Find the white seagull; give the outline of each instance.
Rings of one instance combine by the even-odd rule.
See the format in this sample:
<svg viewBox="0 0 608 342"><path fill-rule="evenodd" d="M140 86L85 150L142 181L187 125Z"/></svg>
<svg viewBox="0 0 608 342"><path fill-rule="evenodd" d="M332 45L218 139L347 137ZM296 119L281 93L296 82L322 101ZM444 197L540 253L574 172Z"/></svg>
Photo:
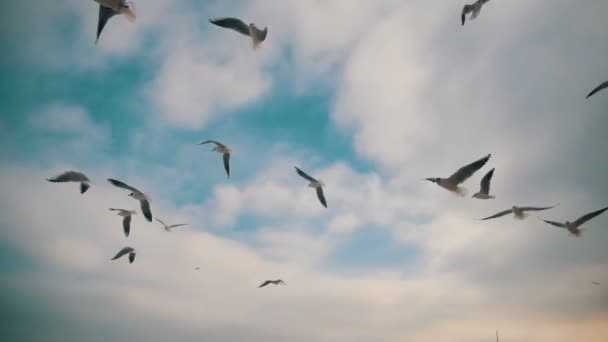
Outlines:
<svg viewBox="0 0 608 342"><path fill-rule="evenodd" d="M231 155L233 152L232 148L219 142L212 140L207 140L199 143L197 144L200 145L205 144L212 143L216 145L212 150L213 151L223 154L223 162L224 166L227 176L228 179L230 175L230 167L229 163Z"/></svg>
<svg viewBox="0 0 608 342"><path fill-rule="evenodd" d="M123 230L126 237L128 237L128 236L130 232L130 224L132 215L137 214L135 210L127 210L123 209L109 208L110 211L118 211L117 215L123 217Z"/></svg>
<svg viewBox="0 0 608 342"><path fill-rule="evenodd" d="M99 9L99 14L98 23L96 43L99 39L100 35L108 20L113 16L119 14L124 14L132 23L136 17L134 10L134 5L132 2L128 2L124 0L93 0L100 4Z"/></svg>
<svg viewBox="0 0 608 342"><path fill-rule="evenodd" d="M275 280L268 280L264 281L261 285L258 286L258 288L261 288L266 286L270 284L279 285L287 285L283 280L279 279Z"/></svg>
<svg viewBox="0 0 608 342"><path fill-rule="evenodd" d="M119 251L111 260L115 260L127 254L129 255L129 262L132 263L134 262L136 254L134 249L130 247L125 247Z"/></svg>
<svg viewBox="0 0 608 342"><path fill-rule="evenodd" d="M604 82L592 90L586 97L587 98L591 97L593 95L601 90L608 88L608 81Z"/></svg>
<svg viewBox="0 0 608 342"><path fill-rule="evenodd" d="M469 178L477 171L485 165L490 158L492 154L488 154L488 155L472 163L462 167L453 174L448 178L426 178L426 180L430 181L435 183L441 187L447 190L457 194L460 196L464 196L466 192L466 189L458 186Z"/></svg>
<svg viewBox="0 0 608 342"><path fill-rule="evenodd" d="M251 37L254 50L257 49L260 45L266 38L268 30L266 26L262 31L255 24L251 23L248 25L238 18L227 17L223 18L208 19L213 24L225 28L231 29L244 35Z"/></svg>
<svg viewBox="0 0 608 342"><path fill-rule="evenodd" d="M327 204L323 191L322 187L325 185L321 180L318 180L310 176L297 167L295 167L296 170L298 174L302 177L306 179L310 182L308 186L316 189L317 196L322 205L326 208L327 208Z"/></svg>
<svg viewBox="0 0 608 342"><path fill-rule="evenodd" d="M515 219L522 220L527 217L526 211L541 211L551 209L555 207L559 204L553 206L547 207L522 207L514 206L510 209L505 210L491 216L480 219L483 220L487 220L496 218L501 217L513 213Z"/></svg>
<svg viewBox="0 0 608 342"><path fill-rule="evenodd" d="M466 15L470 13L472 13L470 17L470 20L475 19L479 14L483 5L490 1L491 0L477 0L472 4L468 4L464 6L462 11L461 18L462 25L464 25L466 20Z"/></svg>
<svg viewBox="0 0 608 342"><path fill-rule="evenodd" d="M584 228L580 228L581 225L608 210L608 207L589 213L579 218L573 222L565 221L567 222L563 223L541 219L543 221L554 226L566 229L570 232L573 236L578 237L583 233Z"/></svg>
<svg viewBox="0 0 608 342"><path fill-rule="evenodd" d="M495 199L495 196L489 194L490 190L490 183L495 169L493 167L482 179L480 183L480 191L473 195L473 198L484 199Z"/></svg>
<svg viewBox="0 0 608 342"><path fill-rule="evenodd" d="M83 194L89 189L91 181L86 175L80 172L72 171L66 171L52 178L45 179L50 182L80 182L80 193Z"/></svg>
<svg viewBox="0 0 608 342"><path fill-rule="evenodd" d="M115 186L125 189L129 190L132 192L128 195L131 196L135 199L140 201L141 209L144 216L149 222L152 222L152 215L150 207L149 198L146 194L120 181L112 179L108 179L109 182Z"/></svg>
<svg viewBox="0 0 608 342"><path fill-rule="evenodd" d="M157 218L155 218L158 222L162 224L164 228L167 232L170 232L172 228L178 227L180 226L184 226L188 224L178 224L168 225L164 223L164 222Z"/></svg>

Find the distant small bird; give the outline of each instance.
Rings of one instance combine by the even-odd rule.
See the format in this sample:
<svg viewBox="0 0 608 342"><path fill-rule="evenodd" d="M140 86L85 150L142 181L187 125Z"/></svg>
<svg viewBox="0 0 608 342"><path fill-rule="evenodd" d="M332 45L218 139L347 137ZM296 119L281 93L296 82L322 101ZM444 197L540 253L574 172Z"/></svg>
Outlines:
<svg viewBox="0 0 608 342"><path fill-rule="evenodd" d="M472 4L468 4L464 6L462 11L461 18L462 25L464 25L466 20L466 15L472 12L471 17L470 15L470 20L475 19L479 14L483 5L490 1L491 0L477 0Z"/></svg>
<svg viewBox="0 0 608 342"><path fill-rule="evenodd" d="M594 285L598 286L601 284L599 282L593 281L592 280L592 284L594 284Z"/></svg>
<svg viewBox="0 0 608 342"><path fill-rule="evenodd" d="M248 25L238 18L227 17L223 18L208 19L213 24L225 28L231 29L244 35L251 37L254 50L257 49L260 45L266 38L268 30L266 26L262 31L255 24L251 23Z"/></svg>
<svg viewBox="0 0 608 342"><path fill-rule="evenodd" d="M262 283L258 288L261 288L266 286L270 284L279 285L287 285L283 280L279 279L275 280L267 280Z"/></svg>
<svg viewBox="0 0 608 342"><path fill-rule="evenodd" d="M317 196L322 205L326 208L327 208L327 204L323 191L322 187L325 185L321 180L318 180L310 176L297 167L295 167L296 170L299 175L304 178L310 182L308 186L316 189Z"/></svg>
<svg viewBox="0 0 608 342"><path fill-rule="evenodd" d="M448 178L426 178L426 180L430 181L435 183L441 187L447 190L457 194L460 196L464 196L467 190L458 186L472 176L476 172L484 166L490 158L492 154L488 154L488 155L472 163L462 167Z"/></svg>
<svg viewBox="0 0 608 342"><path fill-rule="evenodd" d="M130 247L125 247L119 251L111 260L115 260L127 254L128 254L129 258L129 263L133 263L135 259L136 254L134 249Z"/></svg>
<svg viewBox="0 0 608 342"><path fill-rule="evenodd" d="M50 182L80 182L80 193L83 194L89 189L91 180L84 174L80 172L72 171L66 171L52 178L45 179Z"/></svg>
<svg viewBox="0 0 608 342"><path fill-rule="evenodd" d="M157 218L155 218L158 222L162 224L164 228L167 232L170 232L172 228L188 225L186 224L178 224L168 225L164 223L164 222Z"/></svg>
<svg viewBox="0 0 608 342"><path fill-rule="evenodd" d="M586 97L587 98L591 97L593 95L601 90L602 90L608 87L608 81L607 81L605 82L604 82L591 91Z"/></svg>
<svg viewBox="0 0 608 342"><path fill-rule="evenodd" d="M199 270L200 268L199 267L195 267L195 270Z"/></svg>
<svg viewBox="0 0 608 342"><path fill-rule="evenodd" d="M131 22L135 21L136 16L134 10L134 5L124 0L94 0L100 4L99 9L99 13L97 33L96 44L99 39L100 35L108 20L113 16L119 14L124 14Z"/></svg>
<svg viewBox="0 0 608 342"><path fill-rule="evenodd" d="M487 220L496 218L501 217L513 213L514 218L521 220L527 217L526 211L541 211L551 209L557 206L558 205L546 207L522 207L514 206L510 209L506 210L485 218L480 219L483 220Z"/></svg>
<svg viewBox="0 0 608 342"><path fill-rule="evenodd" d="M231 155L233 151L230 147L219 142L212 140L208 140L198 143L198 145L212 143L216 145L216 146L211 150L223 154L223 160L224 166L227 176L228 179L230 175L230 167L229 163Z"/></svg>
<svg viewBox="0 0 608 342"><path fill-rule="evenodd" d="M130 228L131 216L135 214L137 214L135 210L129 210L121 209L109 208L110 211L118 211L117 215L123 217L123 230L126 237L128 237L128 236L130 232Z"/></svg>
<svg viewBox="0 0 608 342"><path fill-rule="evenodd" d="M474 195L473 194L473 198L484 199L493 199L496 197L492 195L489 195L490 189L490 183L495 169L493 168L483 177L480 183L480 191Z"/></svg>
<svg viewBox="0 0 608 342"><path fill-rule="evenodd" d="M109 182L115 186L132 191L129 195L135 199L140 201L141 210L145 218L150 222L152 222L152 215L148 196L142 192L120 181L113 179L108 179Z"/></svg>
<svg viewBox="0 0 608 342"><path fill-rule="evenodd" d="M558 222L546 220L539 218L543 221L551 225L558 227L567 229L573 236L578 237L582 234L584 228L579 228L581 225L608 210L608 207L589 213L579 218L573 222L566 221L565 223Z"/></svg>

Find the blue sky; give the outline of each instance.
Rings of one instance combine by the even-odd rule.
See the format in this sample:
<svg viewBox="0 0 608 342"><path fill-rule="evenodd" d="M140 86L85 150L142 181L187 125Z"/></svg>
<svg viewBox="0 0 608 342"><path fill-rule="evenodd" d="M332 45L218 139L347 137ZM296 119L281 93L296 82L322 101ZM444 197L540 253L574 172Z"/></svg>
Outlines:
<svg viewBox="0 0 608 342"><path fill-rule="evenodd" d="M4 294L0 319L8 340L165 340L169 335L184 341L288 340L295 341L489 341L497 328L508 341L598 341L607 334L608 292L590 281L608 284L605 216L592 221L580 240L539 222L534 216L520 223L508 217L487 223L473 220L515 205L561 205L542 217L565 221L606 205L605 161L608 98L600 93L586 101L585 93L608 78L608 67L599 56L606 56L605 0L574 4L565 0L489 2L478 18L461 27L458 17L464 3L432 4L426 1L216 1L212 2L151 0L137 3L137 20L132 23L119 15L110 20L96 46L94 42L98 7L94 1L38 2L26 0L7 4L0 26L0 40L7 49L0 62L0 155L3 192L0 196L0 288ZM118 178L151 194L153 215L169 222L188 222L189 226L170 233L136 215L130 238L123 237L119 220L107 207L139 208L122 190L111 187L106 178ZM450 175L458 167L489 153L493 154L487 166L465 183L470 195L460 199L421 178ZM255 52L246 37L208 24L208 17L233 15L269 28L268 40ZM90 191L81 196L74 184L50 184L43 180L67 169L83 171L94 181ZM195 143L212 138L234 147L231 178L226 180L219 155ZM324 180L329 209L321 208L312 189L292 170L295 165ZM492 189L498 199L484 202L470 199L483 173L496 167ZM135 264L108 260L126 244L139 252ZM290 286L256 291L260 281L281 277Z"/></svg>

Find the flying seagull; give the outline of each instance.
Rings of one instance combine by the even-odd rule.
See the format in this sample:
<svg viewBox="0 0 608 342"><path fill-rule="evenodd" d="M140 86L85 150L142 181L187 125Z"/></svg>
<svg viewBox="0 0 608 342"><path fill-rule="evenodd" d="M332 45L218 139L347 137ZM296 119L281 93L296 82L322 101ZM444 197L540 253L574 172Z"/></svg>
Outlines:
<svg viewBox="0 0 608 342"><path fill-rule="evenodd" d="M592 284L594 284L594 285L598 286L601 284L599 282L593 281L592 280Z"/></svg>
<svg viewBox="0 0 608 342"><path fill-rule="evenodd" d="M608 87L608 81L606 81L598 86L589 93L586 97L587 98L591 97L593 95L599 91L604 89Z"/></svg>
<svg viewBox="0 0 608 342"><path fill-rule="evenodd" d="M477 0L472 4L468 4L464 6L462 11L461 18L462 25L464 25L466 20L466 15L470 13L472 13L470 17L470 20L475 19L479 14L483 5L490 1L491 0Z"/></svg>
<svg viewBox="0 0 608 342"><path fill-rule="evenodd" d="M223 160L224 166L227 176L228 179L230 175L230 167L229 163L231 154L233 151L230 147L223 144L219 142L212 140L208 140L198 143L198 145L212 143L216 145L216 146L211 150L223 154Z"/></svg>
<svg viewBox="0 0 608 342"><path fill-rule="evenodd" d="M119 251L111 260L115 260L127 254L129 255L129 263L133 263L135 259L136 254L134 249L130 247L125 247Z"/></svg>
<svg viewBox="0 0 608 342"><path fill-rule="evenodd" d="M493 168L483 177L480 183L480 191L473 195L474 198L483 199L493 199L496 197L494 196L489 194L490 190L490 183L495 169Z"/></svg>
<svg viewBox="0 0 608 342"><path fill-rule="evenodd" d="M279 285L287 285L283 280L279 279L275 280L268 280L264 281L261 285L258 286L258 288L261 288L266 286L270 284Z"/></svg>
<svg viewBox="0 0 608 342"><path fill-rule="evenodd" d="M514 206L510 209L505 210L491 216L480 219L483 220L487 220L496 218L504 216L513 213L514 218L521 220L527 217L526 211L541 211L550 209L556 207L557 205L547 207L522 207Z"/></svg>
<svg viewBox="0 0 608 342"><path fill-rule="evenodd" d="M123 228L125 236L128 237L128 236L130 232L130 228L131 216L137 213L136 212L135 210L129 210L121 209L109 208L110 211L118 211L117 215L123 217Z"/></svg>
<svg viewBox="0 0 608 342"><path fill-rule="evenodd" d="M140 201L141 209L144 216L149 222L152 222L152 215L148 196L140 191L120 181L112 179L108 179L109 182L115 186L125 189L129 190L132 192L128 195L131 196L135 199Z"/></svg>
<svg viewBox="0 0 608 342"><path fill-rule="evenodd" d="M231 29L236 31L244 35L251 37L254 50L255 48L256 50L259 46L266 38L268 30L266 26L262 31L255 24L251 23L248 25L238 18L226 17L222 18L208 19L213 24L225 28Z"/></svg>
<svg viewBox="0 0 608 342"><path fill-rule="evenodd" d="M50 182L80 182L80 193L83 194L89 189L91 181L89 179L86 175L80 172L72 171L66 171L52 178L45 179Z"/></svg>
<svg viewBox="0 0 608 342"><path fill-rule="evenodd" d="M184 226L188 224L178 224L168 225L164 223L164 222L157 218L155 218L158 222L162 224L164 228L167 232L170 232L172 228L178 227L180 226Z"/></svg>
<svg viewBox="0 0 608 342"><path fill-rule="evenodd" d="M541 219L545 222L554 226L566 229L570 232L573 236L578 237L581 235L584 228L578 228L583 224L599 215L608 210L608 207L589 213L579 218L573 222L565 221L567 222L563 223L552 221Z"/></svg>
<svg viewBox="0 0 608 342"><path fill-rule="evenodd" d="M326 208L327 208L327 204L323 191L322 187L325 185L321 180L317 180L314 178L310 176L297 167L295 167L296 170L298 174L302 177L306 179L310 182L308 186L316 189L317 196L322 205Z"/></svg>
<svg viewBox="0 0 608 342"><path fill-rule="evenodd" d="M488 155L468 165L462 167L453 174L448 178L426 178L426 180L430 181L435 183L441 187L447 190L455 193L462 197L466 193L466 189L458 186L469 178L477 171L485 165L490 158L492 154L488 154Z"/></svg>
<svg viewBox="0 0 608 342"><path fill-rule="evenodd" d="M124 0L94 0L100 4L99 9L99 13L97 33L96 44L99 39L100 35L108 20L115 15L120 14L124 14L132 23L136 17L134 9L133 3L129 3Z"/></svg>

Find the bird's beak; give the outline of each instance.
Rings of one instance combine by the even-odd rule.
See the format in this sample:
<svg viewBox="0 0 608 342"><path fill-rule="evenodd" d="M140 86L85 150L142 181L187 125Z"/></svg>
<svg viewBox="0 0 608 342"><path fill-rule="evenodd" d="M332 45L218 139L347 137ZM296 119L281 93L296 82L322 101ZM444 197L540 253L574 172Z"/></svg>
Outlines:
<svg viewBox="0 0 608 342"><path fill-rule="evenodd" d="M426 180L434 183L435 181L435 179L433 178L426 178L422 180Z"/></svg>

